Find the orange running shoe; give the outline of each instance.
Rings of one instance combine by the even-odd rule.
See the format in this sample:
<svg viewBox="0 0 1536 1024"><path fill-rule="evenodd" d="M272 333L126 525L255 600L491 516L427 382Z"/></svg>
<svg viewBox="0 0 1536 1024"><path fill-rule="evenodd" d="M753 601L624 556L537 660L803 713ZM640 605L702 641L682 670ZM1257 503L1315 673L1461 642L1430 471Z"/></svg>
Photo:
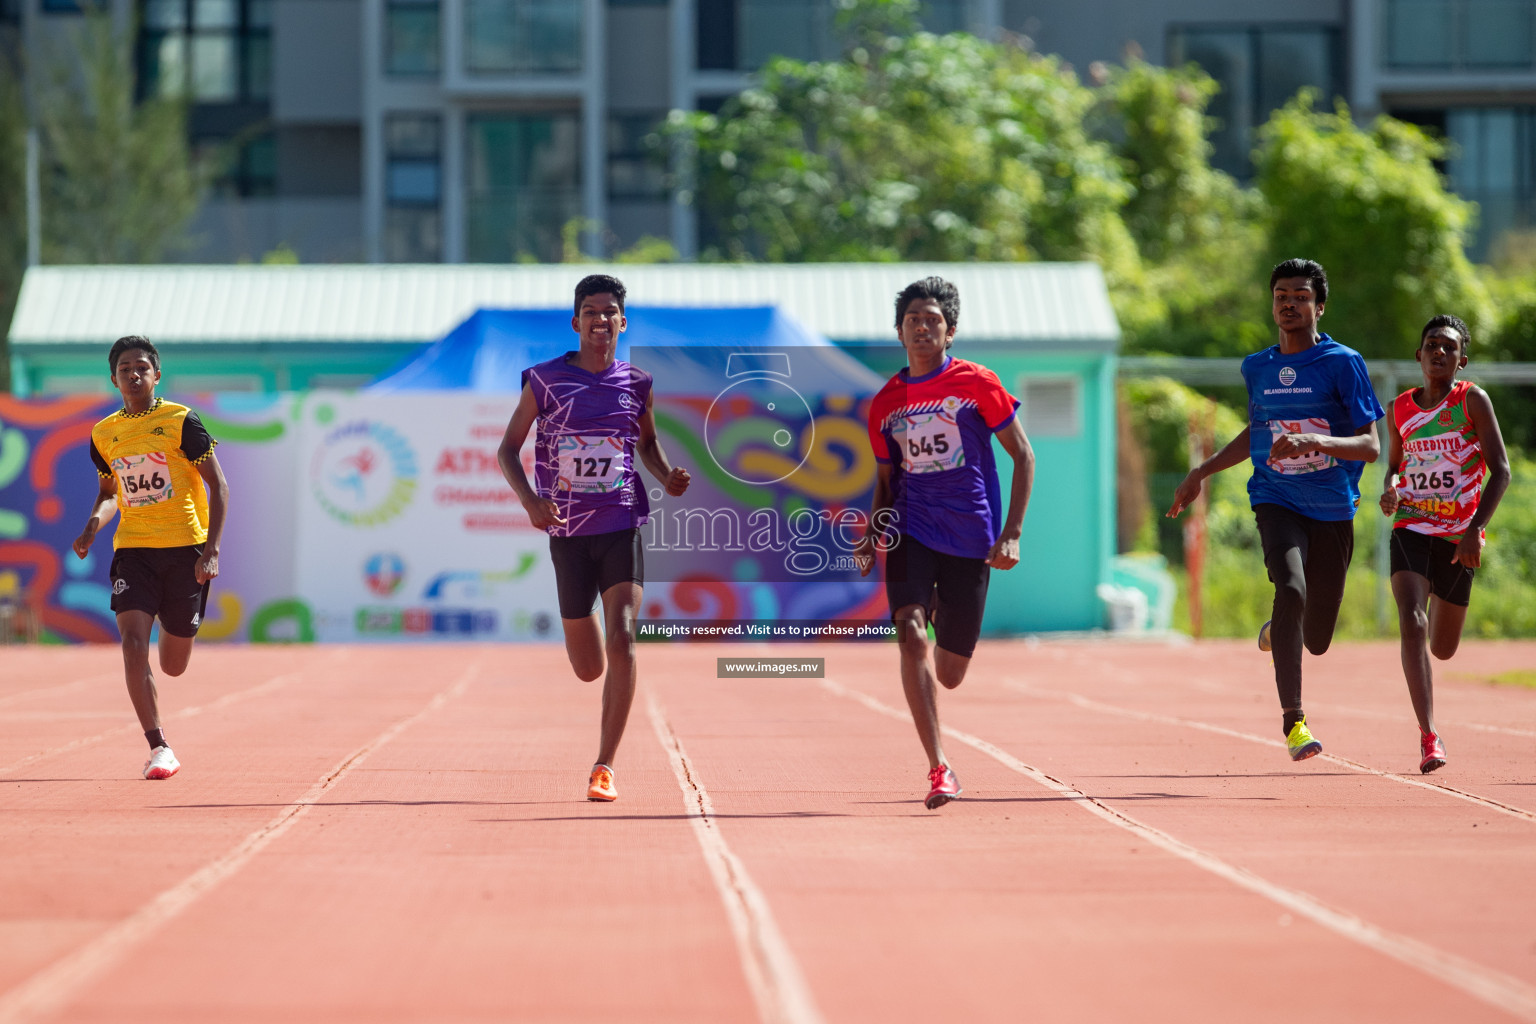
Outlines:
<svg viewBox="0 0 1536 1024"><path fill-rule="evenodd" d="M589 780L588 799L592 801L614 801L617 797L612 769L605 765L599 764L594 766Z"/></svg>
<svg viewBox="0 0 1536 1024"><path fill-rule="evenodd" d="M955 775L947 765L941 764L929 773L931 789L925 800L925 808L935 809L960 796L962 790Z"/></svg>

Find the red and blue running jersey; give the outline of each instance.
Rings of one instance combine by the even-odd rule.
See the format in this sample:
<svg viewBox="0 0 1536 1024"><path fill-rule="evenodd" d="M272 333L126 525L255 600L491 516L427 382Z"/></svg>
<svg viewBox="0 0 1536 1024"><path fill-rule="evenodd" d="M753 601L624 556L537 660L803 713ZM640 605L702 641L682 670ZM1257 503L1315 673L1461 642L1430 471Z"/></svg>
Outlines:
<svg viewBox="0 0 1536 1024"><path fill-rule="evenodd" d="M1486 467L1480 443L1465 402L1472 383L1457 381L1445 399L1428 410L1418 407L1413 388L1396 397L1392 406L1394 424L1402 441L1403 458L1397 486L1401 499L1392 526L1457 542L1462 538L1480 502Z"/></svg>
<svg viewBox="0 0 1536 1024"><path fill-rule="evenodd" d="M869 418L870 441L878 461L892 466L891 485L897 530L936 551L968 558L985 558L998 535L1003 517L999 481L992 446L992 435L1012 421L1019 405L992 370L972 362L947 356L941 368L921 377L910 377L907 367L892 377L872 401Z"/></svg>
<svg viewBox="0 0 1536 1024"><path fill-rule="evenodd" d="M577 355L573 352L523 370L522 384L530 388L538 410L534 483L538 495L556 502L566 525L548 527L550 536L583 536L628 529L648 522L648 502L643 482L636 476L635 453L640 417L644 413L652 388L652 375L617 359L605 370L595 375L568 361Z"/></svg>

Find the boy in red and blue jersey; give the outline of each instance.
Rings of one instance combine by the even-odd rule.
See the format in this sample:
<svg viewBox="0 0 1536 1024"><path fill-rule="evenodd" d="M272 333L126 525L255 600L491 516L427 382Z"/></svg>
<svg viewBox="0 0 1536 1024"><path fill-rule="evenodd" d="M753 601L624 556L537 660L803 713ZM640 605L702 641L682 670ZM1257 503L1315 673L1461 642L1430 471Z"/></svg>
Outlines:
<svg viewBox="0 0 1536 1024"><path fill-rule="evenodd" d="M1464 321L1452 315L1437 315L1424 326L1416 355L1425 383L1395 397L1388 422L1388 456L1380 508L1392 518L1391 585L1399 609L1402 665L1421 734L1421 774L1443 767L1447 753L1434 725L1430 653L1443 661L1452 657L1459 646L1476 568L1480 567L1485 528L1511 481L1510 463L1492 403L1485 391L1456 376L1467 365L1470 333Z"/></svg>
<svg viewBox="0 0 1536 1024"><path fill-rule="evenodd" d="M856 554L866 576L872 567L876 548L886 551L886 591L899 640L903 689L930 764L927 807L934 810L962 793L942 748L933 681L951 690L963 681L980 634L990 568L1011 569L1019 561L1019 540L1033 479L1034 455L1016 415L1019 403L988 368L950 355L959 315L959 290L943 278L931 277L910 284L896 298L896 330L910 362L871 401L869 435L878 464L870 527ZM995 435L1014 461L1010 499L1005 517L991 440ZM936 642L931 652L926 632L931 621Z"/></svg>

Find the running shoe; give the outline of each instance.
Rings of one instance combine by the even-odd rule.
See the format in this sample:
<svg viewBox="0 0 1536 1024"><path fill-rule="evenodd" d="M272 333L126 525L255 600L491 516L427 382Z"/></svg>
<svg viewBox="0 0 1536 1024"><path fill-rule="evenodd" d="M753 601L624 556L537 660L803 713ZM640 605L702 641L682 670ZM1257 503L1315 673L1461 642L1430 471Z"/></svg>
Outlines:
<svg viewBox="0 0 1536 1024"><path fill-rule="evenodd" d="M176 774L180 766L171 748L162 745L154 748L150 759L144 764L143 777L148 780L160 780L167 779Z"/></svg>
<svg viewBox="0 0 1536 1024"><path fill-rule="evenodd" d="M931 789L925 800L925 808L935 809L960 796L962 790L955 775L947 765L941 764L930 772L928 777L931 784Z"/></svg>
<svg viewBox="0 0 1536 1024"><path fill-rule="evenodd" d="M1271 641L1271 632L1272 620L1268 620L1262 625L1258 635L1257 645L1260 650L1264 652L1270 652L1272 648Z"/></svg>
<svg viewBox="0 0 1536 1024"><path fill-rule="evenodd" d="M1421 747L1422 757L1420 768L1422 774L1430 773L1445 765L1446 761L1446 752L1443 743L1436 733L1421 733Z"/></svg>
<svg viewBox="0 0 1536 1024"><path fill-rule="evenodd" d="M589 781L589 788L587 796L590 801L612 801L616 799L617 795L614 785L614 775L612 769L605 765L600 764L593 767Z"/></svg>
<svg viewBox="0 0 1536 1024"><path fill-rule="evenodd" d="M1322 745L1315 738L1307 726L1304 717L1293 725L1287 737L1287 746L1290 757L1294 761L1300 761L1314 756L1322 751Z"/></svg>

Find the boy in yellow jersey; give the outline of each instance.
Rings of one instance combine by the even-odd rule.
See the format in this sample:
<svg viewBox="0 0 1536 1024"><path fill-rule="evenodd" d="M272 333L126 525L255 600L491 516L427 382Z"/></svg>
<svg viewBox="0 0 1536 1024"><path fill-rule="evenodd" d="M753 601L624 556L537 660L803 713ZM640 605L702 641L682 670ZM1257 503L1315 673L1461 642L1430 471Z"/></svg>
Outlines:
<svg viewBox="0 0 1536 1024"><path fill-rule="evenodd" d="M94 425L89 452L101 478L98 497L82 533L72 545L77 555L84 560L101 526L120 508L123 516L114 536L111 604L120 629L127 689L152 752L142 771L145 779L167 779L181 767L161 730L154 677L149 664L149 642L155 618L160 618L159 663L166 675L179 676L186 670L207 600L210 580L219 574L218 554L228 496L227 483L213 450L216 445L193 410L154 396L161 373L157 349L143 337L129 336L115 341L108 358L111 380L122 396L123 408Z"/></svg>

